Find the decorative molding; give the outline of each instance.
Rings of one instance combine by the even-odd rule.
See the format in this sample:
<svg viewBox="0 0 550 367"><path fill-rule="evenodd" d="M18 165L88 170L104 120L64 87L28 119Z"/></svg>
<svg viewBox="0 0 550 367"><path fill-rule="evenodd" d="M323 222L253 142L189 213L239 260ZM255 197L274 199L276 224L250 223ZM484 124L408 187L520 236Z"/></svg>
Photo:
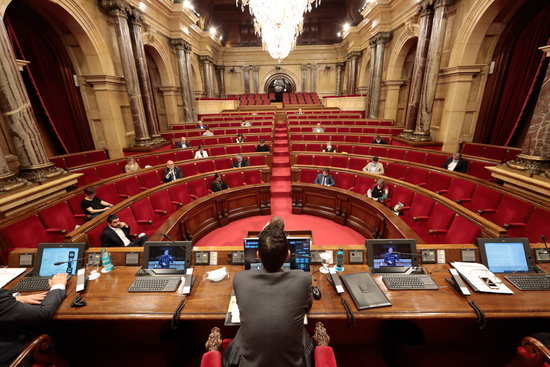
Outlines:
<svg viewBox="0 0 550 367"><path fill-rule="evenodd" d="M132 8L129 4L122 0L101 0L101 5L104 10L107 11L110 16L117 17L121 17L128 18L128 15L132 12Z"/></svg>

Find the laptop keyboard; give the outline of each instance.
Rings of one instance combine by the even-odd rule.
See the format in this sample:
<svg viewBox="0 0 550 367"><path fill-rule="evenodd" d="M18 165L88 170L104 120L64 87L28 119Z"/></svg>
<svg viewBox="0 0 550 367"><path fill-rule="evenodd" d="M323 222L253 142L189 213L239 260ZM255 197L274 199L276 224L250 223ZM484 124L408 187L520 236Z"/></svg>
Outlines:
<svg viewBox="0 0 550 367"><path fill-rule="evenodd" d="M127 291L131 292L170 292L175 291L181 282L181 278L168 278L146 277L137 277Z"/></svg>
<svg viewBox="0 0 550 367"><path fill-rule="evenodd" d="M391 290L405 290L428 289L438 289L437 285L429 275L425 274L411 275L394 274L390 275L383 275L383 280L387 288Z"/></svg>
<svg viewBox="0 0 550 367"><path fill-rule="evenodd" d="M13 292L25 292L40 291L44 291L49 290L50 286L49 285L49 278L31 277L22 278L20 282L15 285L11 290Z"/></svg>
<svg viewBox="0 0 550 367"><path fill-rule="evenodd" d="M512 275L505 275L504 277L518 289L521 290L550 290L550 274L514 274Z"/></svg>

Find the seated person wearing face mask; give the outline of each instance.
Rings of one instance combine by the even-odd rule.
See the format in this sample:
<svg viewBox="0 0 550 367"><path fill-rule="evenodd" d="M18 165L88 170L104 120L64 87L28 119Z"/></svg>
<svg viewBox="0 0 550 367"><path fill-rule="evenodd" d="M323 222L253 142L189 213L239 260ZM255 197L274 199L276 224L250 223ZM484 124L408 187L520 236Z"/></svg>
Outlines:
<svg viewBox="0 0 550 367"><path fill-rule="evenodd" d="M323 146L322 152L328 152L330 153L335 152L335 146L334 148L331 144L331 142L327 142L326 146L324 148Z"/></svg>
<svg viewBox="0 0 550 367"><path fill-rule="evenodd" d="M379 162L379 158L376 156L374 156L371 163L370 161L362 170L365 172L384 175L384 169L383 164Z"/></svg>

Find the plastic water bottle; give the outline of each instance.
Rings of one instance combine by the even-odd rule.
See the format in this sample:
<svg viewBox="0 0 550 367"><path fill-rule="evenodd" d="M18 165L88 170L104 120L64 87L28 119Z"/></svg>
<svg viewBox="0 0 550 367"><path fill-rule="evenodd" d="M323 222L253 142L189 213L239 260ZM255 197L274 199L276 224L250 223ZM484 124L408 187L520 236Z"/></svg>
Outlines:
<svg viewBox="0 0 550 367"><path fill-rule="evenodd" d="M335 270L339 272L343 271L344 269L344 259L345 255L343 249L341 248L340 247L336 254L336 261Z"/></svg>
<svg viewBox="0 0 550 367"><path fill-rule="evenodd" d="M114 267L111 260L109 251L107 253L103 247L101 250L101 259L103 267L104 267L103 272L110 272Z"/></svg>

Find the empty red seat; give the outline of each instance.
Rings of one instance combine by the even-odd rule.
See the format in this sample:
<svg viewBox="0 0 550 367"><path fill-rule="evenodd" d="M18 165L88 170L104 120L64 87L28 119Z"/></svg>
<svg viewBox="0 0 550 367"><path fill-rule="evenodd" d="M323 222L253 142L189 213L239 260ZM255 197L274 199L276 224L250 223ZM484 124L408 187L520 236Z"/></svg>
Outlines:
<svg viewBox="0 0 550 367"><path fill-rule="evenodd" d="M53 234L58 235L62 239L65 233L69 233L79 225L83 223L83 220L77 221L66 202L61 202L39 212L38 215L42 222L47 232Z"/></svg>
<svg viewBox="0 0 550 367"><path fill-rule="evenodd" d="M200 160L196 162L196 166L198 173L204 173L211 172L215 171L214 164L213 160L208 158L206 159Z"/></svg>
<svg viewBox="0 0 550 367"><path fill-rule="evenodd" d="M189 160L194 158L194 151L191 149L183 149L176 152L177 161ZM164 164L167 162L165 161L161 161L160 164Z"/></svg>
<svg viewBox="0 0 550 367"><path fill-rule="evenodd" d="M482 157L485 148L484 145L478 144L468 143L464 143L462 149L461 153L467 155Z"/></svg>
<svg viewBox="0 0 550 367"><path fill-rule="evenodd" d="M127 178L116 181L115 184L118 192L121 197L125 199L135 195L141 192L136 176L132 176Z"/></svg>
<svg viewBox="0 0 550 367"><path fill-rule="evenodd" d="M430 171L427 178L425 185L419 185L431 191L438 193L443 193L447 191L450 185L452 180L452 176L433 171Z"/></svg>
<svg viewBox="0 0 550 367"><path fill-rule="evenodd" d="M172 204L176 209L185 205L192 201L191 195L190 194L186 183L181 183L174 186L170 186L168 189L169 194L172 201Z"/></svg>
<svg viewBox="0 0 550 367"><path fill-rule="evenodd" d="M154 166L159 165L158 156L156 155L151 155L147 156L143 156L138 158L136 158L136 160L141 168L145 168L147 166ZM166 162L161 162L164 163Z"/></svg>
<svg viewBox="0 0 550 367"><path fill-rule="evenodd" d="M449 228L455 216L454 211L439 203L435 203L434 207L429 216L417 216L415 224L410 224L411 228L423 239L428 243L441 243L446 232Z"/></svg>
<svg viewBox="0 0 550 367"><path fill-rule="evenodd" d="M98 247L102 246L100 238L103 231L107 225L106 222L104 222L91 229L86 232L87 238L88 238L87 242L90 247Z"/></svg>
<svg viewBox="0 0 550 367"><path fill-rule="evenodd" d="M507 229L511 223L526 223L529 216L533 210L533 206L528 203L511 196L504 195L499 204L496 210L486 210L482 215L494 223Z"/></svg>
<svg viewBox="0 0 550 367"><path fill-rule="evenodd" d="M208 195L208 193L209 187L206 186L206 182L204 178L199 178L201 179L196 179L187 183L189 192L192 198L199 198Z"/></svg>
<svg viewBox="0 0 550 367"><path fill-rule="evenodd" d="M244 153L251 153L256 151L256 146L252 145L242 145L241 148L241 152Z"/></svg>
<svg viewBox="0 0 550 367"><path fill-rule="evenodd" d="M448 156L441 154L431 153L427 153L424 163L431 166L438 167L442 167L448 158Z"/></svg>
<svg viewBox="0 0 550 367"><path fill-rule="evenodd" d="M67 169L67 165L64 159L64 157L49 157L50 162L54 163L55 166L59 168L66 169Z"/></svg>
<svg viewBox="0 0 550 367"><path fill-rule="evenodd" d="M463 201L463 205L470 210L479 214L481 214L489 210L496 210L503 196L504 195L500 192L491 188L481 185L477 185L474 193L471 199Z"/></svg>
<svg viewBox="0 0 550 367"><path fill-rule="evenodd" d="M332 167L336 167L347 168L348 162L348 157L338 156L332 156L331 161L331 165Z"/></svg>
<svg viewBox="0 0 550 367"><path fill-rule="evenodd" d="M168 191L169 190L163 190L149 196L152 208L156 215L162 219L168 216L175 211L172 202L172 200Z"/></svg>
<svg viewBox="0 0 550 367"><path fill-rule="evenodd" d="M390 158L402 160L405 160L405 156L407 152L405 149L393 149L389 148L387 153L387 157Z"/></svg>
<svg viewBox="0 0 550 367"><path fill-rule="evenodd" d="M500 161L504 161L503 160L507 151L507 147L489 146L485 146L485 151L484 149L483 157Z"/></svg>
<svg viewBox="0 0 550 367"><path fill-rule="evenodd" d="M473 244L480 235L481 229L478 225L470 221L459 215L456 215L454 219L446 233L443 239L442 243L451 244Z"/></svg>
<svg viewBox="0 0 550 367"><path fill-rule="evenodd" d="M249 162L251 166L262 166L266 165L266 156L264 155L256 155L254 156L250 156L249 158Z"/></svg>
<svg viewBox="0 0 550 367"><path fill-rule="evenodd" d="M225 153L225 147L221 146L210 147L210 152L211 156L215 156L224 155Z"/></svg>
<svg viewBox="0 0 550 367"><path fill-rule="evenodd" d="M490 181L495 179L491 176L491 171L484 167L492 166L496 166L496 164L491 164L483 162L475 161L471 161L469 162L468 173L469 175Z"/></svg>
<svg viewBox="0 0 550 367"><path fill-rule="evenodd" d="M330 165L330 156L328 155L318 155L314 156L314 165L325 167L329 167Z"/></svg>
<svg viewBox="0 0 550 367"><path fill-rule="evenodd" d="M244 185L242 172L229 172L231 173L226 173L224 176L224 180L229 187L232 188L242 186Z"/></svg>
<svg viewBox="0 0 550 367"><path fill-rule="evenodd" d="M239 145L231 145L226 147L226 153L229 154L236 154L241 153L241 146ZM254 150L255 152L255 147Z"/></svg>
<svg viewBox="0 0 550 367"><path fill-rule="evenodd" d="M343 172L338 172L337 174L336 172L335 183L336 181L335 186L344 189L349 190L353 190L354 188L355 179L355 175Z"/></svg>
<svg viewBox="0 0 550 367"><path fill-rule="evenodd" d="M0 234L3 238L8 250L16 248L36 248L39 243L52 242L62 242L64 237L62 234L56 233L48 233L39 219L37 215L31 215L14 223L6 226L0 229Z"/></svg>
<svg viewBox="0 0 550 367"><path fill-rule="evenodd" d="M77 153L77 154L65 156L65 161L67 165L68 168L74 167L87 164L88 163L86 159L85 154L81 153Z"/></svg>
<svg viewBox="0 0 550 367"><path fill-rule="evenodd" d="M248 185L255 184L264 183L261 176L261 171L259 170L247 170L243 172L244 180L244 184Z"/></svg>
<svg viewBox="0 0 550 367"><path fill-rule="evenodd" d="M216 171L217 170L229 169L233 167L232 166L233 163L231 158L223 158L219 159L215 159L214 162Z"/></svg>
<svg viewBox="0 0 550 367"><path fill-rule="evenodd" d="M141 230L145 232L148 236L152 233L162 224L162 220L160 220L160 216L155 213L150 201L149 198L146 197L132 204L130 208Z"/></svg>
<svg viewBox="0 0 550 367"><path fill-rule="evenodd" d="M393 209L395 205L399 203L403 204L401 210L404 211L409 210L414 196L414 191L398 185L396 185L390 198L386 202L389 207Z"/></svg>
<svg viewBox="0 0 550 367"><path fill-rule="evenodd" d="M310 169L301 169L300 172L300 178L297 182L306 183L314 183L318 173L316 170Z"/></svg>
<svg viewBox="0 0 550 367"><path fill-rule="evenodd" d="M146 172L138 175L136 176L138 180L139 184L141 190L144 190L155 187L163 183L159 177L159 176L156 171L149 171L151 172Z"/></svg>
<svg viewBox="0 0 550 367"><path fill-rule="evenodd" d="M296 162L297 164L306 165L313 165L313 156L311 155L307 155L301 154L296 157Z"/></svg>
<svg viewBox="0 0 550 367"><path fill-rule="evenodd" d="M108 159L105 150L94 150L96 151L91 151L85 152L87 162L90 163L106 160Z"/></svg>
<svg viewBox="0 0 550 367"><path fill-rule="evenodd" d="M550 211L537 207L532 212L527 222L516 222L508 224L508 235L511 237L527 237L530 242L542 242L541 237L543 235L548 238L550 237Z"/></svg>
<svg viewBox="0 0 550 367"><path fill-rule="evenodd" d="M404 180L406 176L407 172L407 166L389 162L391 163L388 163L385 169L385 175L389 177L395 178L400 180Z"/></svg>
<svg viewBox="0 0 550 367"><path fill-rule="evenodd" d="M177 156L175 152L168 152L166 153L162 153L157 155L159 163L160 164L164 164L169 160L176 161L178 160Z"/></svg>
<svg viewBox="0 0 550 367"><path fill-rule="evenodd" d="M412 150L408 150L406 156L406 160L410 162L423 163L424 163L426 155L426 153Z"/></svg>
<svg viewBox="0 0 550 367"><path fill-rule="evenodd" d="M353 154L364 155L370 155L370 148L369 146L357 145L353 148Z"/></svg>
<svg viewBox="0 0 550 367"><path fill-rule="evenodd" d="M84 187L89 185L94 182L99 181L100 179L96 172L95 167L87 167L89 168L80 169L72 172L75 173L82 173L82 176L78 177L77 181L79 187Z"/></svg>
<svg viewBox="0 0 550 367"><path fill-rule="evenodd" d="M406 174L405 181L413 184L420 185L424 185L426 182L429 171L426 169L421 168L412 166L409 166Z"/></svg>
<svg viewBox="0 0 550 367"><path fill-rule="evenodd" d="M184 177L189 177L197 174L197 170L195 164L196 163L188 163L180 166Z"/></svg>
<svg viewBox="0 0 550 367"><path fill-rule="evenodd" d="M97 187L96 192L96 196L100 198L100 199L109 203L115 205L122 201L123 199L119 194L116 187L114 182L108 184Z"/></svg>
<svg viewBox="0 0 550 367"><path fill-rule="evenodd" d="M385 157L387 156L387 151L389 150L385 147L372 146L370 149L370 155L374 156Z"/></svg>
<svg viewBox="0 0 550 367"><path fill-rule="evenodd" d="M403 211L402 219L409 225L418 218L428 218L433 208L435 203L433 199L416 192L410 204L410 209Z"/></svg>
<svg viewBox="0 0 550 367"><path fill-rule="evenodd" d="M105 164L101 165L95 166L97 174L100 179L104 179L116 176L122 173L119 168L118 164L114 162Z"/></svg>
<svg viewBox="0 0 550 367"><path fill-rule="evenodd" d="M476 186L477 185L473 182L457 178L453 178L449 187L448 191L443 194L446 197L458 203L460 203L471 200Z"/></svg>

